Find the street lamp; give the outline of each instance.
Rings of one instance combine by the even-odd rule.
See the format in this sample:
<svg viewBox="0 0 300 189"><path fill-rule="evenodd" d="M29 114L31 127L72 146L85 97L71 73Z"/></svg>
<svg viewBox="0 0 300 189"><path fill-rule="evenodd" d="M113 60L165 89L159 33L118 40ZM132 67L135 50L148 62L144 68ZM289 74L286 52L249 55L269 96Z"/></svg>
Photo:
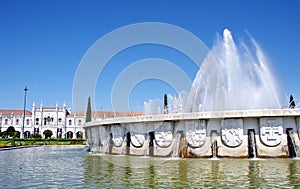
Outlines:
<svg viewBox="0 0 300 189"><path fill-rule="evenodd" d="M0 112L0 133L2 130L1 131L2 128L2 112Z"/></svg>
<svg viewBox="0 0 300 189"><path fill-rule="evenodd" d="M25 119L25 114L26 104L26 100L28 88L25 86L24 91L24 102L23 117L23 121L21 134L21 138L24 138L24 133Z"/></svg>

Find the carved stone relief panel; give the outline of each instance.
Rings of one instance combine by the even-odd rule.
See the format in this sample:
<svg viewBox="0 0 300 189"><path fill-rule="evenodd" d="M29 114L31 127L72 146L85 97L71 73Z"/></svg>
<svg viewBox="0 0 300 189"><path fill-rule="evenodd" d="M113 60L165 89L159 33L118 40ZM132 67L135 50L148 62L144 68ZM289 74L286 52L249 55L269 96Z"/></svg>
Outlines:
<svg viewBox="0 0 300 189"><path fill-rule="evenodd" d="M205 120L193 120L189 121L186 121L185 124L185 139L188 146L195 148L202 147L200 146L204 145L206 138L206 124Z"/></svg>
<svg viewBox="0 0 300 189"><path fill-rule="evenodd" d="M112 125L111 128L112 138L113 142L116 147L120 147L123 144L125 132L125 128L123 126L117 125Z"/></svg>
<svg viewBox="0 0 300 189"><path fill-rule="evenodd" d="M155 141L157 145L163 148L169 147L172 143L173 137L172 131L172 127L170 122L165 122L160 125L155 132Z"/></svg>
<svg viewBox="0 0 300 189"><path fill-rule="evenodd" d="M261 140L265 145L270 146L275 146L280 144L283 136L283 129L282 122L282 118L260 118L260 136Z"/></svg>
<svg viewBox="0 0 300 189"><path fill-rule="evenodd" d="M243 119L225 119L222 121L221 132L221 137L224 144L230 147L236 147L242 144L243 140Z"/></svg>

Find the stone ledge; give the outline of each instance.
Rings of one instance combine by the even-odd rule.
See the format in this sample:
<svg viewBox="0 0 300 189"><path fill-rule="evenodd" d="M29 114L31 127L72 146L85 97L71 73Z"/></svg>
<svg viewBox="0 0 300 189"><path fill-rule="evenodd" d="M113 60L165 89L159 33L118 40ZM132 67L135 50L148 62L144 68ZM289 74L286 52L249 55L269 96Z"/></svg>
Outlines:
<svg viewBox="0 0 300 189"><path fill-rule="evenodd" d="M300 116L300 109L260 109L256 110L242 110L228 111L206 112L180 113L164 114L148 115L124 117L120 117L110 118L89 122L84 125L84 127L91 127L99 125L107 125L127 123L153 122L164 121L190 120L201 119L206 119L229 118L242 118L249 117L247 118L268 117L285 117L289 116L293 117Z"/></svg>

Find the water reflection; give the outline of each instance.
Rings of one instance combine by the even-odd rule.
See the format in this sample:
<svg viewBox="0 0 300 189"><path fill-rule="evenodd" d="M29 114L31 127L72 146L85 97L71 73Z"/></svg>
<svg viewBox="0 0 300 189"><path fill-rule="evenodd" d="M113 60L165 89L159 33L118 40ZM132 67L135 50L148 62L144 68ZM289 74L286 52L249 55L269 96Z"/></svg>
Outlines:
<svg viewBox="0 0 300 189"><path fill-rule="evenodd" d="M4 151L0 151L0 178L1 188L59 188L57 187L66 188L82 185L82 174L83 170L81 163L85 154L82 147L68 147L62 146L56 147L49 146L45 147L41 147Z"/></svg>
<svg viewBox="0 0 300 189"><path fill-rule="evenodd" d="M300 185L299 179L299 160L287 159L271 159L259 160L237 159L222 159L218 160L194 159L178 159L165 161L163 158L144 158L127 156L119 157L120 159L104 155L106 156L87 156L85 163L85 183L99 183L93 187L132 187L136 186L150 188L174 187L191 188L189 187L204 188L271 188L275 187L288 188L294 188ZM100 169L108 174L102 174L92 169ZM102 166L89 166L94 163ZM112 160L117 160L115 164ZM91 187L91 184L86 185ZM121 159L124 161L122 164ZM137 162L132 166L135 161Z"/></svg>
<svg viewBox="0 0 300 189"><path fill-rule="evenodd" d="M264 184L264 180L261 176L261 168L260 161L249 161L249 163L248 170L249 168L248 174L249 188L259 188L262 184L263 182Z"/></svg>
<svg viewBox="0 0 300 189"><path fill-rule="evenodd" d="M289 185L294 187L296 188L300 188L299 178L300 174L299 167L300 169L300 161L298 160L291 160L288 167L288 174L287 178L288 176Z"/></svg>
<svg viewBox="0 0 300 189"><path fill-rule="evenodd" d="M176 188L300 188L300 160L294 159L258 159L254 160L244 159L221 159L217 160L201 159L172 159L148 157L119 156L105 155L100 156L96 155L92 155L84 151L82 147L45 147L6 151L0 151L0 176L1 188L138 188L163 188L167 187Z"/></svg>

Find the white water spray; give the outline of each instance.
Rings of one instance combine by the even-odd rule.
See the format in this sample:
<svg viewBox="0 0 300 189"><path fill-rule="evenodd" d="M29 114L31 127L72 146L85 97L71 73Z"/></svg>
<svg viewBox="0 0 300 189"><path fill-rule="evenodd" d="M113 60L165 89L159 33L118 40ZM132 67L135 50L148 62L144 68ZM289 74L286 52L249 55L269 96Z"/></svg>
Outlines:
<svg viewBox="0 0 300 189"><path fill-rule="evenodd" d="M216 111L231 110L264 109L281 108L282 104L279 99L279 92L277 84L268 65L267 59L263 52L254 39L250 36L251 43L247 46L242 40L240 43L236 44L229 30L225 29L223 33L223 37L218 37L216 42L212 49L203 62L194 80L190 91L186 98L180 100L180 104L175 105L178 101L177 98L169 96L168 101L174 108L170 112L181 112L175 107L180 107L180 111L187 112Z"/></svg>

